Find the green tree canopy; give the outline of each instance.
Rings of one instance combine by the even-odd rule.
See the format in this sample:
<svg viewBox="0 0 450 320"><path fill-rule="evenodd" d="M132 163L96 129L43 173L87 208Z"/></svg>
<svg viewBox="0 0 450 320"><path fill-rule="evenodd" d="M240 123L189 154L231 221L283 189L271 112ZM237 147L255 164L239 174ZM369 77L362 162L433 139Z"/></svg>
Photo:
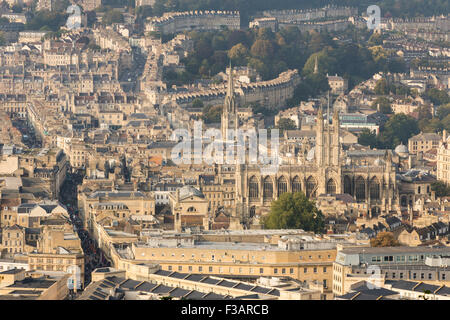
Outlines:
<svg viewBox="0 0 450 320"><path fill-rule="evenodd" d="M389 90L388 85L386 79L382 78L376 82L375 88L374 90L377 95L385 95L389 94Z"/></svg>
<svg viewBox="0 0 450 320"><path fill-rule="evenodd" d="M443 119L450 114L450 103L446 103L448 104L442 105L437 109L436 113L437 117L441 120Z"/></svg>
<svg viewBox="0 0 450 320"><path fill-rule="evenodd" d="M445 183L441 181L437 181L433 183L432 182L431 187L432 191L435 191L437 197L443 197L450 196L450 186L449 186Z"/></svg>
<svg viewBox="0 0 450 320"><path fill-rule="evenodd" d="M240 65L245 64L249 54L249 50L241 43L239 43L231 48L228 52L228 56L232 61L234 65Z"/></svg>
<svg viewBox="0 0 450 320"><path fill-rule="evenodd" d="M297 127L295 123L292 119L286 118L282 118L278 121L277 128L281 130L281 131L288 130L293 130L297 129Z"/></svg>
<svg viewBox="0 0 450 320"><path fill-rule="evenodd" d="M316 59L317 57L318 69L319 73L324 74L330 73L334 70L332 66L336 63L336 61L333 56L331 56L329 51L325 49L321 51L310 55L310 56L307 60L304 66L302 73L307 76L313 74L315 66Z"/></svg>
<svg viewBox="0 0 450 320"><path fill-rule="evenodd" d="M204 106L203 101L200 99L197 98L193 101L192 106L194 108L203 108Z"/></svg>
<svg viewBox="0 0 450 320"><path fill-rule="evenodd" d="M378 146L378 144L377 135L366 128L364 128L358 137L358 143L365 146L369 146L372 148L374 148Z"/></svg>
<svg viewBox="0 0 450 320"><path fill-rule="evenodd" d="M307 198L303 192L298 192L296 193L284 193L276 200L272 202L270 212L267 216L263 218L264 227L267 229L302 229L306 231L313 231L317 233L322 233L324 228L324 217L321 211L317 209L315 203Z"/></svg>
<svg viewBox="0 0 450 320"><path fill-rule="evenodd" d="M65 14L54 11L51 12L47 10L43 10L35 13L32 19L26 24L25 28L28 30L47 30L56 32L62 26L66 23L66 19Z"/></svg>
<svg viewBox="0 0 450 320"><path fill-rule="evenodd" d="M252 56L258 59L265 60L269 59L269 58L273 57L274 52L274 48L272 42L269 40L263 40L257 39L254 43L251 48L251 52Z"/></svg>
<svg viewBox="0 0 450 320"><path fill-rule="evenodd" d="M388 247L399 246L400 244L398 241L391 232L379 232L376 237L370 240L371 246L374 247Z"/></svg>
<svg viewBox="0 0 450 320"><path fill-rule="evenodd" d="M433 104L438 106L441 105L450 103L450 98L446 91L445 90L441 90L434 88L430 88L432 89L427 89L424 94L424 97L430 99Z"/></svg>
<svg viewBox="0 0 450 320"><path fill-rule="evenodd" d="M407 144L409 138L414 135L418 134L420 131L417 120L408 115L401 113L393 116L387 121L381 134L379 138L380 142L384 147L392 149L401 143Z"/></svg>
<svg viewBox="0 0 450 320"><path fill-rule="evenodd" d="M379 107L379 111L382 113L387 114L391 114L392 112L391 104L388 98L384 97L378 97L372 104L372 109L378 109L378 105Z"/></svg>
<svg viewBox="0 0 450 320"><path fill-rule="evenodd" d="M202 118L205 123L217 123L221 121L221 118L223 107L219 105L220 106L204 106L203 111Z"/></svg>

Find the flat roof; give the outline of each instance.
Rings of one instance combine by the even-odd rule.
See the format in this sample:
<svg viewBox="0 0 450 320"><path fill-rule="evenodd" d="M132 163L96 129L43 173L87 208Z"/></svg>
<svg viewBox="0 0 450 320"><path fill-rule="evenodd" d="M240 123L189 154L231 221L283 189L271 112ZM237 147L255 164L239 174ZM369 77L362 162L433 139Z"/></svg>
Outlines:
<svg viewBox="0 0 450 320"><path fill-rule="evenodd" d="M15 269L11 269L1 272L0 273L1 274L17 274L23 271L24 271L26 270L19 268L21 269L13 268Z"/></svg>
<svg viewBox="0 0 450 320"><path fill-rule="evenodd" d="M204 250L229 250L252 251L298 251L294 249L287 249L283 247L279 247L276 245L272 245L263 243L237 242L239 243L229 242L214 242L204 241L193 243L184 243L176 245L169 242L165 243L164 239L160 242L156 242L153 244L141 243L137 243L135 247L140 248L186 248ZM327 250L319 248L317 249L305 249L306 251L313 250ZM313 241L311 242L320 243L323 241ZM330 240L326 240L323 242L330 242Z"/></svg>
<svg viewBox="0 0 450 320"><path fill-rule="evenodd" d="M393 254L414 253L435 253L446 252L450 253L450 247L413 247L399 246L397 247L361 247L347 248L343 249L338 253L351 254Z"/></svg>

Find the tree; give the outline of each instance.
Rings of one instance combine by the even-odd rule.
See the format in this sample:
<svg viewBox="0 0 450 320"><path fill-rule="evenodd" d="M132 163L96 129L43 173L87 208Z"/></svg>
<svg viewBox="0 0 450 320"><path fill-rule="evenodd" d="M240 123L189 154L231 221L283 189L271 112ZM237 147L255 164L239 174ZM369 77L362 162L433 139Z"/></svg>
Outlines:
<svg viewBox="0 0 450 320"><path fill-rule="evenodd" d="M445 118L440 121L441 127L441 128L446 130L449 131L450 129L450 114L445 117Z"/></svg>
<svg viewBox="0 0 450 320"><path fill-rule="evenodd" d="M325 49L321 51L310 55L310 56L305 63L302 73L305 75L310 75L314 73L316 59L317 57L318 69L319 73L324 75L327 73L333 73L330 71L335 71L331 68L336 62L333 56L331 56L329 52Z"/></svg>
<svg viewBox="0 0 450 320"><path fill-rule="evenodd" d="M445 104L450 103L450 98L446 91L437 89L436 88L432 88L425 91L424 96L430 100L431 100L434 105L441 105Z"/></svg>
<svg viewBox="0 0 450 320"><path fill-rule="evenodd" d="M212 46L214 50L227 50L227 42L223 34L218 34L220 35L215 35L212 39Z"/></svg>
<svg viewBox="0 0 450 320"><path fill-rule="evenodd" d="M230 48L237 44L241 43L250 47L250 40L245 32L241 30L234 30L229 33L227 39L229 49Z"/></svg>
<svg viewBox="0 0 450 320"><path fill-rule="evenodd" d="M377 111L379 107L379 112L383 113L384 114L391 114L392 112L391 104L388 98L384 97L378 97L372 104L372 109L377 109Z"/></svg>
<svg viewBox="0 0 450 320"><path fill-rule="evenodd" d="M239 43L231 48L228 52L228 57L232 60L233 64L235 64L239 65L244 64L249 54L249 52L247 48L241 43Z"/></svg>
<svg viewBox="0 0 450 320"><path fill-rule="evenodd" d="M251 49L251 53L253 57L263 60L266 60L272 58L274 53L274 48L270 40L256 40L252 46Z"/></svg>
<svg viewBox="0 0 450 320"><path fill-rule="evenodd" d="M369 129L365 128L364 128L358 137L358 143L365 146L369 146L372 148L373 148L377 147L378 143L377 137L375 133L371 132Z"/></svg>
<svg viewBox="0 0 450 320"><path fill-rule="evenodd" d="M430 106L426 105L422 105L416 109L416 111L418 114L418 118L421 119L428 119L428 120L432 119L432 115L430 110L431 108Z"/></svg>
<svg viewBox="0 0 450 320"><path fill-rule="evenodd" d="M30 30L47 30L57 32L61 26L63 26L66 22L65 14L56 12L51 12L47 10L43 10L35 13L34 17L26 24L25 29Z"/></svg>
<svg viewBox="0 0 450 320"><path fill-rule="evenodd" d="M370 242L372 247L388 247L399 246L400 244L399 242L394 236L391 232L380 232L376 237L371 239Z"/></svg>
<svg viewBox="0 0 450 320"><path fill-rule="evenodd" d="M417 120L416 120L410 116L400 113L393 116L385 123L384 129L379 137L379 140L384 147L392 149L397 145L401 143L407 144L409 138L414 135L418 134L420 131Z"/></svg>
<svg viewBox="0 0 450 320"><path fill-rule="evenodd" d="M277 128L281 130L281 131L288 130L293 130L297 129L297 127L295 123L292 119L286 118L282 118L278 121Z"/></svg>
<svg viewBox="0 0 450 320"><path fill-rule="evenodd" d="M270 212L267 216L263 218L263 224L266 229L302 229L306 231L313 231L317 233L322 233L324 228L324 218L322 212L318 210L314 202L308 199L303 192L298 192L296 193L284 193L276 200L272 202Z"/></svg>
<svg viewBox="0 0 450 320"><path fill-rule="evenodd" d="M214 51L210 43L207 39L201 39L195 43L195 53L199 60L200 58L201 62L202 60L210 58L213 55Z"/></svg>
<svg viewBox="0 0 450 320"><path fill-rule="evenodd" d="M277 110L271 109L262 105L258 103L252 103L247 107L250 107L251 108L253 113L256 114L260 113L264 115L265 116L274 116L277 112Z"/></svg>
<svg viewBox="0 0 450 320"><path fill-rule="evenodd" d="M423 119L419 120L419 126L420 130L426 133L434 133L441 132L443 129L443 124L438 118L434 118L432 119Z"/></svg>
<svg viewBox="0 0 450 320"><path fill-rule="evenodd" d="M380 95L386 95L390 92L389 91L386 79L383 78L383 79L378 80L375 86L375 90L374 88L375 94Z"/></svg>
<svg viewBox="0 0 450 320"><path fill-rule="evenodd" d="M202 111L202 118L205 123L216 123L220 122L223 108L223 107L219 105L217 106L205 106Z"/></svg>
<svg viewBox="0 0 450 320"><path fill-rule="evenodd" d="M450 103L446 103L448 104L442 105L437 109L436 113L437 117L441 120L445 118L446 116L450 114Z"/></svg>
<svg viewBox="0 0 450 320"><path fill-rule="evenodd" d="M195 109L202 108L204 107L203 101L197 98L193 101L192 106L192 108L197 108Z"/></svg>
<svg viewBox="0 0 450 320"><path fill-rule="evenodd" d="M437 181L431 184L431 190L435 192L437 197L443 197L450 196L450 186L449 186L445 183L441 181Z"/></svg>
<svg viewBox="0 0 450 320"><path fill-rule="evenodd" d="M0 32L0 46L2 46L6 44L6 39L5 41L4 33L2 32Z"/></svg>

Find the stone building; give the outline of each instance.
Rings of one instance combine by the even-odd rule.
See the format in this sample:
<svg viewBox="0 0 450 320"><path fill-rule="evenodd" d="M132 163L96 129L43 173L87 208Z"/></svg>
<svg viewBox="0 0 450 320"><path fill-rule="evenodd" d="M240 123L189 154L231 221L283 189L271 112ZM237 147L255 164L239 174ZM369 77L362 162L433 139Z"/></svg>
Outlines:
<svg viewBox="0 0 450 320"><path fill-rule="evenodd" d="M264 173L261 169L261 165L250 163L248 156L243 164L215 164L213 175L204 172L197 175L197 184L208 200L210 217L223 207L233 220L238 220L248 226L256 227L260 217L269 211L272 201L277 199L282 193L303 191L308 198L315 199L322 195L334 195L347 194L353 199L352 212L359 216L375 217L383 213L388 214L399 210L399 190L397 183L395 162L398 157L394 151L385 150L356 149L348 146L344 148L341 137L340 116L336 109L331 121L324 119L323 112L319 109L314 132L316 138L301 142L281 140L281 145L278 153L279 165L276 172ZM229 130L243 127L236 114L241 100L235 93L231 78L226 95L221 131L222 135ZM249 145L242 146L248 153ZM228 139L227 143L233 143L233 139ZM238 143L234 141L237 148Z"/></svg>
<svg viewBox="0 0 450 320"><path fill-rule="evenodd" d="M348 80L341 77L336 74L335 76L329 75L327 75L329 85L331 89L331 93L336 95L345 94L348 88Z"/></svg>
<svg viewBox="0 0 450 320"><path fill-rule="evenodd" d="M146 25L146 32L157 32L173 34L185 31L198 30L219 30L225 27L231 30L235 30L240 29L240 16L239 12L225 11L192 11L188 12L172 12L166 13L161 17L155 17L148 21Z"/></svg>
<svg viewBox="0 0 450 320"><path fill-rule="evenodd" d="M366 151L354 150L343 151L340 140L339 115L335 112L332 124L325 123L320 109L317 119L315 146L311 148L306 156L301 157L295 164L280 165L276 174L270 175L261 175L260 166L246 164L237 166L236 173L237 194L236 199L237 206L241 205L243 213L252 217L269 209L271 202L279 197L282 193L303 191L310 198L316 198L322 194L350 194L360 205L361 211L370 216L393 210L398 202L396 174L392 159L392 152L388 150L370 150Z"/></svg>
<svg viewBox="0 0 450 320"><path fill-rule="evenodd" d="M170 204L174 218L175 230L181 231L182 227L202 227L206 226L208 230L208 202L202 192L191 186L186 186L177 190L175 196L171 194L169 197Z"/></svg>
<svg viewBox="0 0 450 320"><path fill-rule="evenodd" d="M446 132L444 131L442 139L440 143L439 144L437 155L437 179L442 181L446 183L450 183L450 149L448 143L448 138Z"/></svg>
<svg viewBox="0 0 450 320"><path fill-rule="evenodd" d="M417 135L412 137L408 140L408 146L409 152L413 154L417 154L420 152L426 152L432 149L436 149L439 147L439 143L442 139L440 135L435 133L421 133Z"/></svg>

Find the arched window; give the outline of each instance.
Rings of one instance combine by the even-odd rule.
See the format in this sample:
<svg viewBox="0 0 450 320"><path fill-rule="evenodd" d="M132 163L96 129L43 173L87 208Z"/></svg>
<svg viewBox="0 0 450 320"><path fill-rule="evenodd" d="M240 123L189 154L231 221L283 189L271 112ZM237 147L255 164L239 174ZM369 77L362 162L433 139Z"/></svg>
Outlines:
<svg viewBox="0 0 450 320"><path fill-rule="evenodd" d="M402 196L401 199L401 206L406 207L407 205L407 198L406 196Z"/></svg>
<svg viewBox="0 0 450 320"><path fill-rule="evenodd" d="M363 177L360 176L356 179L355 184L355 189L356 199L359 200L365 200L366 196L365 194L366 190L365 185L365 181Z"/></svg>
<svg viewBox="0 0 450 320"><path fill-rule="evenodd" d="M298 192L302 191L301 190L301 181L299 177L297 175L292 181L292 191L293 193Z"/></svg>
<svg viewBox="0 0 450 320"><path fill-rule="evenodd" d="M380 185L379 181L377 177L375 177L371 179L369 187L370 189L370 198L374 200L379 200L380 198Z"/></svg>
<svg viewBox="0 0 450 320"><path fill-rule="evenodd" d="M351 180L349 176L344 176L344 193L351 195L353 195L352 188L352 184Z"/></svg>
<svg viewBox="0 0 450 320"><path fill-rule="evenodd" d="M379 207L372 207L371 212L371 216L373 217L375 217L379 216L379 215L381 211Z"/></svg>
<svg viewBox="0 0 450 320"><path fill-rule="evenodd" d="M263 188L263 197L266 198L273 198L273 188L272 179L268 176L264 179Z"/></svg>
<svg viewBox="0 0 450 320"><path fill-rule="evenodd" d="M258 180L254 175L249 181L249 198L253 200L258 198L259 196Z"/></svg>
<svg viewBox="0 0 450 320"><path fill-rule="evenodd" d="M326 189L326 193L329 194L336 194L336 184L334 180L333 179L329 179L327 183Z"/></svg>
<svg viewBox="0 0 450 320"><path fill-rule="evenodd" d="M189 207L187 210L187 212L196 212L197 210L193 207Z"/></svg>
<svg viewBox="0 0 450 320"><path fill-rule="evenodd" d="M315 178L311 176L307 179L306 184L306 195L308 198L315 197L316 195L316 189L317 183Z"/></svg>
<svg viewBox="0 0 450 320"><path fill-rule="evenodd" d="M287 181L283 176L278 179L277 189L278 187L278 196L282 196L280 195L287 192Z"/></svg>
<svg viewBox="0 0 450 320"><path fill-rule="evenodd" d="M250 208L249 215L250 213L250 218L254 217L256 213L256 210L255 206L253 206Z"/></svg>

